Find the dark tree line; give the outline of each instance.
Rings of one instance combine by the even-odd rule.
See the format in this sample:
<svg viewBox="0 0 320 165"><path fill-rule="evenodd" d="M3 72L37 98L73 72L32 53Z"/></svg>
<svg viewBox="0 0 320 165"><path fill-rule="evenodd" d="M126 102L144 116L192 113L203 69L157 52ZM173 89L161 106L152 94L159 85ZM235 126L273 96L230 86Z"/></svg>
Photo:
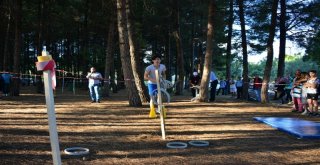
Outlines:
<svg viewBox="0 0 320 165"><path fill-rule="evenodd" d="M120 85L115 80L123 81L128 93L129 104L133 106L139 106L148 99L142 77L145 68L149 63L151 54L158 54L164 57L163 61L167 67L167 76L169 80L175 74L176 87L174 91L178 95L182 94L189 76L193 70L198 70L202 76L201 93L201 101L206 101L207 97L209 72L213 69L226 79L233 77L231 66L235 58L242 60L242 67L236 72L241 72L244 82L244 92L247 92L250 73L248 69L248 55L255 54L267 50L268 54L264 74L264 82L269 83L275 48L279 49L278 69L277 76L284 76L286 40L293 40L306 49L306 58L311 58L319 62L319 27L320 21L319 11L320 1L284 0L231 0L227 1L217 0L171 0L167 1L129 0L31 0L2 0L0 4L0 18L3 22L0 26L0 70L6 70L16 73L18 78L20 73L36 73L34 62L36 62L36 56L40 54L43 45L46 45L56 62L58 69L67 71L76 77L83 77L90 66L94 66L103 73L106 80L104 94L109 96L109 88L117 89ZM14 81L15 87L14 95L19 95L19 78ZM277 48L273 46L274 40L279 37L281 47ZM264 103L269 99L262 97ZM262 90L267 91L267 85Z"/></svg>

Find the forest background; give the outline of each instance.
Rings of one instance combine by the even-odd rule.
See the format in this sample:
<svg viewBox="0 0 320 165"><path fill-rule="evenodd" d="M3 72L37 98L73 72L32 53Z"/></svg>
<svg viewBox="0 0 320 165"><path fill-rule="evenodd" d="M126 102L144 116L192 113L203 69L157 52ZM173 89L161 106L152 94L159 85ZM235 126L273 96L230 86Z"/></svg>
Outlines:
<svg viewBox="0 0 320 165"><path fill-rule="evenodd" d="M65 76L80 79L84 77L91 66L95 66L103 75L105 79L105 95L109 95L109 90L123 87L127 89L129 104L133 106L138 106L149 99L144 85L142 76L145 66L150 65L150 58L152 54L160 54L163 58L163 62L167 67L167 74L170 79L174 74L175 94L179 95L183 94L184 85L193 70L198 70L202 76L202 82L200 92L200 101L207 100L209 72L212 68L221 80L243 76L244 82L244 91L248 91L248 85L251 75L260 74L266 84L273 81L277 77L290 75L299 68L305 71L312 69L317 69L320 62L320 33L319 29L320 19L320 0L256 0L252 1L244 0L170 0L166 1L156 0L30 0L1 0L0 5L0 19L4 21L0 25L0 70L7 71L14 73L15 77L38 74L35 67L36 58L40 53L44 44L56 62L58 68ZM288 39L307 51L302 54L288 54L286 44ZM267 58L257 63L248 63L248 58L254 58L263 51L267 51ZM19 96L19 86L21 79L17 78L13 80L15 87L14 95ZM266 92L262 92L262 102L268 102ZM280 40L279 47L273 47L274 39ZM274 58L274 49L279 49L278 58ZM264 86L262 91L267 91L268 86Z"/></svg>

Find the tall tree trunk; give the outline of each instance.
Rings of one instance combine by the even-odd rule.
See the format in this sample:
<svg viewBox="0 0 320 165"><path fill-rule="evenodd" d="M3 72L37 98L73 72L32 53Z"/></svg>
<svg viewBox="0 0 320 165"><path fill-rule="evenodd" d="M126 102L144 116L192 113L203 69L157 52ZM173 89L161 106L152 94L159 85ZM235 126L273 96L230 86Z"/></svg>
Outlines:
<svg viewBox="0 0 320 165"><path fill-rule="evenodd" d="M183 93L184 75L185 77L184 64L184 57L183 52L182 41L180 32L179 15L179 2L178 0L174 0L173 3L173 16L174 24L173 33L172 33L174 38L175 38L176 43L177 55L177 65L176 67L177 71L177 75L176 80L177 78L176 89L176 95L182 95Z"/></svg>
<svg viewBox="0 0 320 165"><path fill-rule="evenodd" d="M233 27L232 27L234 20L233 15L234 17L233 6L233 0L230 0L229 9L229 14L228 27L228 31L227 48L226 65L226 79L229 80L231 79L231 51L232 47L231 47L232 42L230 41L232 41L232 37Z"/></svg>
<svg viewBox="0 0 320 165"><path fill-rule="evenodd" d="M280 44L279 51L278 68L277 77L282 77L284 76L285 66L285 58L286 40L286 0L280 0L281 13L280 18Z"/></svg>
<svg viewBox="0 0 320 165"><path fill-rule="evenodd" d="M243 0L238 0L239 8L239 13L241 28L242 47L243 53L243 98L244 100L248 100L248 91L249 87L248 64L248 59L247 46L247 42L245 24L245 18L244 13Z"/></svg>
<svg viewBox="0 0 320 165"><path fill-rule="evenodd" d="M109 24L109 29L107 39L107 43L105 61L105 69L104 73L106 81L105 80L104 87L104 95L108 97L110 96L110 84L112 84L110 77L111 68L114 62L113 58L114 50L114 39L116 32L115 25L116 27L116 21L115 17L116 11L116 4L115 0L110 1L112 5L111 9L114 9L111 13ZM114 81L113 78L112 81Z"/></svg>
<svg viewBox="0 0 320 165"><path fill-rule="evenodd" d="M214 23L214 19L216 12L216 4L215 0L210 0L208 16L207 35L207 40L206 45L207 45L206 49L204 65L202 78L201 81L199 97L200 96L199 102L204 102L208 101L208 87L210 74L212 62L213 42L214 29L213 27Z"/></svg>
<svg viewBox="0 0 320 165"><path fill-rule="evenodd" d="M85 3L85 8L83 29L82 33L83 33L83 43L81 47L79 48L82 48L81 53L80 52L81 57L80 68L83 73L86 73L87 70L89 65L89 60L90 56L89 51L89 37L88 24L89 18L88 20L89 14L89 5L90 1L88 0L86 0Z"/></svg>
<svg viewBox="0 0 320 165"><path fill-rule="evenodd" d="M9 2L8 4L8 11L7 15L8 19L6 20L8 20L5 34L4 47L3 62L3 68L4 70L8 70L8 56L9 58L8 49L9 39L10 33L11 17L11 6Z"/></svg>
<svg viewBox="0 0 320 165"><path fill-rule="evenodd" d="M264 73L263 82L261 90L261 102L263 103L267 103L268 101L268 87L270 79L271 72L273 60L273 45L275 33L276 24L277 8L279 0L273 0L272 8L271 23L269 31L269 37L267 43L267 59L265 68Z"/></svg>
<svg viewBox="0 0 320 165"><path fill-rule="evenodd" d="M178 95L182 95L183 93L184 75L184 64L183 51L181 37L180 32L174 30L173 35L176 41L177 53L177 65L176 67L177 71L177 75L176 80L177 78L176 90L175 94Z"/></svg>
<svg viewBox="0 0 320 165"><path fill-rule="evenodd" d="M109 89L111 82L110 78L111 64L115 63L114 62L112 57L114 52L114 39L115 35L114 35L116 31L115 30L115 23L113 19L113 18L111 18L112 20L110 21L107 42L105 65L105 78L106 80L104 84L104 95L108 97L109 95Z"/></svg>
<svg viewBox="0 0 320 165"><path fill-rule="evenodd" d="M166 76L167 80L171 80L170 81L172 80L171 74L172 76L171 71L171 66L172 68L171 61L172 61L171 56L171 42L170 27L169 25L168 32L166 34L166 42L165 49L166 47L165 52L164 63L166 67L167 71L166 69Z"/></svg>
<svg viewBox="0 0 320 165"><path fill-rule="evenodd" d="M142 102L141 101L134 81L134 77L133 75L131 62L129 59L129 61L126 59L130 58L130 54L127 50L129 49L128 32L126 18L126 0L117 0L117 12L118 24L119 42L121 58L122 67L123 71L124 79L129 99L129 105L132 106L142 106Z"/></svg>
<svg viewBox="0 0 320 165"><path fill-rule="evenodd" d="M20 62L21 44L21 20L22 4L22 0L15 0L14 8L15 10L15 36L14 57L14 61L13 70L15 74L15 78L13 80L13 95L15 96L19 96L20 90L20 78L19 80L20 74L19 76L20 68Z"/></svg>
<svg viewBox="0 0 320 165"><path fill-rule="evenodd" d="M143 61L143 59L136 50L136 40L133 39L136 38L134 33L134 29L131 19L130 5L129 0L126 0L126 15L127 23L128 37L129 43L130 53L132 68L134 79L141 101L147 103L145 102L149 101L149 96L147 92L147 89L144 83L144 79L142 74L140 71L142 70L141 65L139 61Z"/></svg>
<svg viewBox="0 0 320 165"><path fill-rule="evenodd" d="M38 13L38 26L37 43L37 54L39 55L42 49L43 43L43 37L44 21L44 13L45 1L43 0L39 0Z"/></svg>

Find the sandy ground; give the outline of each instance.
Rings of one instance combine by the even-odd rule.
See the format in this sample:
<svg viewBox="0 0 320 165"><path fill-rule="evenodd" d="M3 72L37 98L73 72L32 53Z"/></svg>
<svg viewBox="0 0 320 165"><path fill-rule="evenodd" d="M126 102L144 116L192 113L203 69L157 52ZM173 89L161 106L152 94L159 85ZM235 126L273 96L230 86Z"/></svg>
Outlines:
<svg viewBox="0 0 320 165"><path fill-rule="evenodd" d="M299 114L290 112L290 105L280 105L275 103L264 105L254 102L248 102L240 101L229 96L218 96L216 103L198 103L190 102L191 96L172 96L173 102L167 105L168 111L166 120L166 140L161 140L160 119L148 119L149 109L147 103L141 107L129 107L124 91L114 94L108 98L104 98L100 104L90 102L87 92L83 91L76 94L56 92L55 105L61 154L63 164L149 164L320 164L320 140L311 140L299 139L261 123L254 121L252 117L261 116L278 116L299 118L319 122L320 118L303 116ZM52 160L47 117L44 95L23 89L20 97L4 97L0 99L0 164L52 164ZM185 149L171 149L166 147L167 143L172 141L187 142L192 140L206 140L211 144L207 147L199 147L189 146ZM84 147L90 149L90 153L83 161L83 157L66 155L63 150L74 146Z"/></svg>

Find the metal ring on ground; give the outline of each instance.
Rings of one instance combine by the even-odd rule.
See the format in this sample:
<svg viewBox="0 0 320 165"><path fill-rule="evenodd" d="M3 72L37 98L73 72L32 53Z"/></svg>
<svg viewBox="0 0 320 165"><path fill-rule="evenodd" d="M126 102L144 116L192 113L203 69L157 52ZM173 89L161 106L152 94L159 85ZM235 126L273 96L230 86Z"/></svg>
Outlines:
<svg viewBox="0 0 320 165"><path fill-rule="evenodd" d="M202 147L204 147L209 146L209 142L208 141L196 140L192 140L194 141L190 141L187 143L193 146Z"/></svg>
<svg viewBox="0 0 320 165"><path fill-rule="evenodd" d="M187 148L188 144L183 142L169 142L168 144L167 142L167 146L166 144L167 148L178 149L182 149Z"/></svg>
<svg viewBox="0 0 320 165"><path fill-rule="evenodd" d="M72 155L77 156L85 155L89 154L89 150L88 148L78 147L70 147L72 148L67 148L63 151L68 155Z"/></svg>

